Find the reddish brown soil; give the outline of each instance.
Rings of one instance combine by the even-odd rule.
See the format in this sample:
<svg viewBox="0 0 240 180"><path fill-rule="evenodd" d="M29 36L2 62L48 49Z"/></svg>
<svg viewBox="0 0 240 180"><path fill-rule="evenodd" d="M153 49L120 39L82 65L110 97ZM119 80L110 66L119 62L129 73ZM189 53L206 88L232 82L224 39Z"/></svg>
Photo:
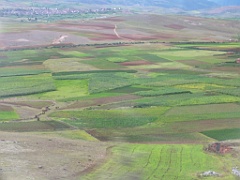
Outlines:
<svg viewBox="0 0 240 180"><path fill-rule="evenodd" d="M229 153L231 152L233 148L226 144L222 143L212 143L214 144L209 144L208 148L206 149L207 151L216 153L223 154Z"/></svg>
<svg viewBox="0 0 240 180"><path fill-rule="evenodd" d="M193 66L206 65L210 64L209 63L201 61L195 60L179 60L178 62L188 65Z"/></svg>
<svg viewBox="0 0 240 180"><path fill-rule="evenodd" d="M163 127L161 129L162 132L183 133L183 132L186 133L198 132L216 129L232 128L236 128L240 127L239 120L240 120L239 118L237 119L230 119L212 120L202 120L192 121L190 125L189 122L177 122L170 124L172 123L167 124Z"/></svg>
<svg viewBox="0 0 240 180"><path fill-rule="evenodd" d="M126 20L116 17L111 17L113 18L108 18L104 19L104 21L117 22L121 22ZM100 21L102 21L102 19L97 19Z"/></svg>
<svg viewBox="0 0 240 180"><path fill-rule="evenodd" d="M136 61L126 62L120 63L121 65L126 66L134 66L147 65L154 64L148 61L142 60L138 60Z"/></svg>
<svg viewBox="0 0 240 180"><path fill-rule="evenodd" d="M17 101L13 102L9 101L0 101L1 104L1 102L3 103L10 104L8 105L21 106L25 106L38 109L41 109L48 106L51 106L55 103L51 101Z"/></svg>
<svg viewBox="0 0 240 180"><path fill-rule="evenodd" d="M107 29L114 29L115 26L113 24L107 23L97 23L94 22L90 23L76 24L62 23L58 25L59 27L72 28L79 28L79 30L84 29L88 29L92 30L92 29L96 30Z"/></svg>
<svg viewBox="0 0 240 180"><path fill-rule="evenodd" d="M216 68L212 68L212 70L224 71L229 72L233 72L240 73L239 71L239 67L214 67Z"/></svg>
<svg viewBox="0 0 240 180"><path fill-rule="evenodd" d="M96 41L100 41L115 40L119 40L119 39L115 34L111 34L99 33L94 34L98 37L88 38L91 40Z"/></svg>
<svg viewBox="0 0 240 180"><path fill-rule="evenodd" d="M99 106L105 104L119 102L129 100L137 99L140 97L133 95L121 95L123 96L109 97L100 98L89 100L85 100L77 102L74 103L64 108L61 109L75 109L88 107L93 106Z"/></svg>
<svg viewBox="0 0 240 180"><path fill-rule="evenodd" d="M13 108L10 106L0 105L0 111L13 111Z"/></svg>
<svg viewBox="0 0 240 180"><path fill-rule="evenodd" d="M170 25L165 25L165 27L172 28L172 29L181 30L187 27L181 25L175 24L168 24Z"/></svg>

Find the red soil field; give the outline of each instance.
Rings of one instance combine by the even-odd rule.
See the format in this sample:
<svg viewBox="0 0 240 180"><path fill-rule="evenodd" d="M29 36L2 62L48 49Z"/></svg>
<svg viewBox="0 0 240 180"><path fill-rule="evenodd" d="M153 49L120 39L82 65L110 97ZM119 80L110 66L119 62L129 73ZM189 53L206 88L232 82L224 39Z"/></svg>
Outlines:
<svg viewBox="0 0 240 180"><path fill-rule="evenodd" d="M154 64L148 61L142 60L138 60L136 61L126 62L120 63L121 65L126 66L136 66L145 65Z"/></svg>
<svg viewBox="0 0 240 180"><path fill-rule="evenodd" d="M186 28L186 27L181 25L175 24L168 24L170 25L165 25L165 27L172 28L173 29L180 30Z"/></svg>
<svg viewBox="0 0 240 180"><path fill-rule="evenodd" d="M131 100L138 99L139 97L135 95L122 95L124 96L109 97L99 98L97 99L85 100L78 102L76 102L62 109L72 109L83 108L93 106L97 106L99 105L111 103L124 101L127 100Z"/></svg>

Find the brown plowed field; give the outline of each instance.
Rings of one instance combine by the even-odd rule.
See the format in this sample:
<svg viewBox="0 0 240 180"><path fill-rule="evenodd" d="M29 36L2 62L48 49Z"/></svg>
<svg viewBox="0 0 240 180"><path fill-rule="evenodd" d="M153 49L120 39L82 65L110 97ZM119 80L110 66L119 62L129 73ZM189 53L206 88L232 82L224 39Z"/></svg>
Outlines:
<svg viewBox="0 0 240 180"><path fill-rule="evenodd" d="M97 98L99 99L85 100L76 102L71 105L68 106L62 109L75 109L88 107L93 106L97 106L99 105L112 103L119 102L123 101L130 100L138 99L139 97L135 95L125 95L121 96L111 97Z"/></svg>
<svg viewBox="0 0 240 180"><path fill-rule="evenodd" d="M134 66L147 65L154 64L148 61L142 60L138 60L136 61L126 62L120 63L121 65L126 66Z"/></svg>
<svg viewBox="0 0 240 180"><path fill-rule="evenodd" d="M181 30L187 27L177 24L168 24L170 25L165 25L165 27L172 28L172 29Z"/></svg>

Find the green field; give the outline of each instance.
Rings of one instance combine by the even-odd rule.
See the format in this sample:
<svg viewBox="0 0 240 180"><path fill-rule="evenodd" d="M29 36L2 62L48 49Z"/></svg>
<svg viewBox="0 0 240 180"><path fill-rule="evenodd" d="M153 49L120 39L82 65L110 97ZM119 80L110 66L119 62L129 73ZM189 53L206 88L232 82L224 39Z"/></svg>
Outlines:
<svg viewBox="0 0 240 180"><path fill-rule="evenodd" d="M37 172L38 175L26 178L31 179L39 175L39 179L125 180L185 180L216 179L233 180L238 179L232 173L232 168L239 166L240 114L240 67L238 61L240 57L240 42L230 42L229 40L239 29L239 24L232 20L205 18L184 15L178 16L155 15L149 14L138 14L139 7L135 6L135 11L130 11L124 16L111 17L107 15L93 12L79 15L64 15L60 22L60 16L42 17L36 22L25 22L26 18L0 17L4 26L0 31L0 131L3 135L1 143L10 145L0 149L1 160L18 155L19 162L3 162L9 169L8 174L16 167L24 166L27 172ZM23 145L28 151L21 151L20 145L32 135L48 138L46 145L41 146L41 156L34 158L34 164L27 164L19 156L33 157L38 143L43 141L37 138L29 146ZM231 151L220 154L207 151L205 147L217 141L221 143L230 143ZM86 163L81 160L65 162L60 158L69 154L76 160L79 152ZM55 172L63 172L64 176L56 178L43 176L60 166ZM201 173L212 170L220 174L219 176L201 177ZM54 149L54 159L42 152ZM62 42L54 44L55 39L64 35L66 39ZM103 153L92 153L98 151L99 144L105 147ZM13 135L11 140L5 141L5 132ZM24 136L18 144L15 133ZM44 160L56 162L50 164L51 168L45 166ZM0 179L6 178L0 172ZM53 11L59 11L65 7L61 7ZM93 18L101 15L105 18ZM0 167L1 172L7 169ZM49 7L57 8L56 4ZM40 7L46 7L42 3Z"/></svg>
<svg viewBox="0 0 240 180"><path fill-rule="evenodd" d="M0 107L0 121L5 121L18 119L20 117L18 115L12 108L8 109L1 109Z"/></svg>
<svg viewBox="0 0 240 180"><path fill-rule="evenodd" d="M51 117L58 118L67 119L63 121L70 124L81 128L112 128L133 127L143 125L150 123L157 120L159 116L165 112L168 108L164 107L160 107L156 108L137 109L121 110L102 110L92 111L88 110L80 111L66 111L56 112L52 114L51 113Z"/></svg>
<svg viewBox="0 0 240 180"><path fill-rule="evenodd" d="M61 130L70 129L71 127L65 124L54 121L44 121L46 122L38 121L32 121L28 122L11 122L1 123L0 126L0 130L2 131L19 132L30 132L47 131L52 131Z"/></svg>
<svg viewBox="0 0 240 180"><path fill-rule="evenodd" d="M217 172L221 175L221 179L235 179L233 175L229 175L226 173L232 169L225 169L224 165L230 165L235 162L230 162L224 157L208 154L203 151L203 145L155 145L133 144L125 144L120 146L114 147L108 150L111 152L111 158L106 161L102 166L97 168L87 175L80 178L88 180L93 179L149 179L160 179L164 180L175 179L184 179L188 180L193 179L200 179L199 175L203 172L210 170ZM209 179L218 179L216 178L206 178Z"/></svg>
<svg viewBox="0 0 240 180"><path fill-rule="evenodd" d="M233 139L239 139L240 137L240 128L236 128L232 129L224 129L218 130L206 131L202 132L203 134L207 136L215 139L219 141L221 141Z"/></svg>

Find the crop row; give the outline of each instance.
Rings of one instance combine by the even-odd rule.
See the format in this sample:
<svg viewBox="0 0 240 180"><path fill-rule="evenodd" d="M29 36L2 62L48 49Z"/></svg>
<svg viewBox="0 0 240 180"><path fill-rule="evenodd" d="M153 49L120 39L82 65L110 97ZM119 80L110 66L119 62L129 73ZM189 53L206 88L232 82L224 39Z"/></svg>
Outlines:
<svg viewBox="0 0 240 180"><path fill-rule="evenodd" d="M50 75L46 74L44 74L40 75L26 76L8 77L0 78L0 84L2 84L2 86L0 86L0 97L6 97L17 96L34 94L43 92L52 91L56 89L52 79Z"/></svg>

